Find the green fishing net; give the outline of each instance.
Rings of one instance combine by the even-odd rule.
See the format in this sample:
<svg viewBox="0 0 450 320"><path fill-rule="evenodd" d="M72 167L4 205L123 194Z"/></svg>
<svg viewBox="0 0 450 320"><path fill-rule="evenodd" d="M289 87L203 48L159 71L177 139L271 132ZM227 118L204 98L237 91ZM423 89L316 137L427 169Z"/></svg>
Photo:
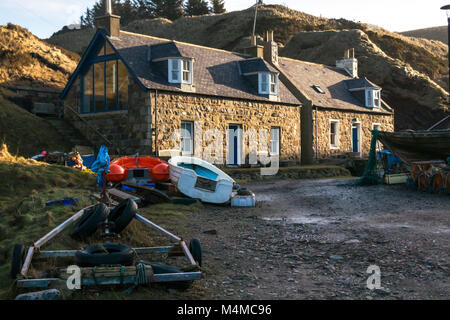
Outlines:
<svg viewBox="0 0 450 320"><path fill-rule="evenodd" d="M378 174L377 165L377 150L376 152L378 136L379 130L372 130L372 137L371 144L368 161L363 174L361 178L357 181L353 183L347 184L347 186L363 186L376 185L381 183L381 179Z"/></svg>

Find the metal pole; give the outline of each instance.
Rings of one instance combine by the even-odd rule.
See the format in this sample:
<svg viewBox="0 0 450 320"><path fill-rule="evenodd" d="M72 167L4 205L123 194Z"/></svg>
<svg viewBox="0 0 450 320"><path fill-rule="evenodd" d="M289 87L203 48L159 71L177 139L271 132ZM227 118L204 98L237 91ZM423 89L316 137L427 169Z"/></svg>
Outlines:
<svg viewBox="0 0 450 320"><path fill-rule="evenodd" d="M450 17L448 17L448 47L449 51L448 53L449 69L449 91L448 91L450 95Z"/></svg>

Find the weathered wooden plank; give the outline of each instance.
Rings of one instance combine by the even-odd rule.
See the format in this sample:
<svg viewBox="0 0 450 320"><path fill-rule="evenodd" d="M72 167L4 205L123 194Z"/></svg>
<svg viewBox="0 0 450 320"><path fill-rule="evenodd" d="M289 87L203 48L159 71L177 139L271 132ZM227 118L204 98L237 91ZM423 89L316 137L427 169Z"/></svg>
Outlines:
<svg viewBox="0 0 450 320"><path fill-rule="evenodd" d="M61 232L69 225L73 222L80 218L83 215L84 211L93 206L89 206L79 211L55 228L43 237L34 243L34 247L38 249Z"/></svg>
<svg viewBox="0 0 450 320"><path fill-rule="evenodd" d="M183 281L199 280L201 277L201 272L186 272L184 273L158 274L149 277L149 282L160 282ZM128 276L121 278L122 277L100 278L82 278L81 282L82 286L99 285L107 285L130 284L134 284L136 280L135 276ZM56 283L59 283L64 280L57 278L46 278L42 279L29 279L17 280L17 287L22 288L46 288Z"/></svg>
<svg viewBox="0 0 450 320"><path fill-rule="evenodd" d="M181 247L182 247L185 254L189 261L192 265L196 265L196 263L186 244L184 241L180 241Z"/></svg>
<svg viewBox="0 0 450 320"><path fill-rule="evenodd" d="M21 275L25 277L26 277L28 270L31 264L31 262L35 249L33 246L29 248L25 261L21 270Z"/></svg>
<svg viewBox="0 0 450 320"><path fill-rule="evenodd" d="M109 189L108 192L109 194L117 199L122 200L130 199L136 201L134 202L139 203L141 202L141 198L135 196L124 192L117 189Z"/></svg>
<svg viewBox="0 0 450 320"><path fill-rule="evenodd" d="M47 258L64 257L74 257L77 251L78 250L56 250L54 251L42 251L34 258L43 259ZM173 246L163 246L159 247L151 247L133 248L137 254L161 253L168 253L175 247Z"/></svg>
<svg viewBox="0 0 450 320"><path fill-rule="evenodd" d="M177 241L181 241L181 238L173 234L161 227L155 224L149 220L138 214L136 214L135 218L139 221L145 224L150 227L155 229L163 233Z"/></svg>

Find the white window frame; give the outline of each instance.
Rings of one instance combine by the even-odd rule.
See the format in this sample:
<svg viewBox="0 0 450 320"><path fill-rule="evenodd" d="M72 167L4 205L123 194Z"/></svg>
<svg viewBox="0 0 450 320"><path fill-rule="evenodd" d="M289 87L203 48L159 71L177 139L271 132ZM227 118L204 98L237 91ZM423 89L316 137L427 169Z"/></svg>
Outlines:
<svg viewBox="0 0 450 320"><path fill-rule="evenodd" d="M366 107L371 108L380 108L381 106L381 90L377 89L366 89L365 93L366 99ZM378 102L376 105L375 101L378 100ZM376 96L378 96L378 99L376 99Z"/></svg>
<svg viewBox="0 0 450 320"><path fill-rule="evenodd" d="M330 119L329 124L329 139L330 149L339 149L340 147L340 120L332 119ZM331 140L332 131L331 133L332 124L336 124L336 131L334 134L335 140L335 144L332 144L332 138Z"/></svg>
<svg viewBox="0 0 450 320"><path fill-rule="evenodd" d="M181 59L168 59L168 77L169 83L181 83L181 76L182 72L181 67L182 69ZM173 77L173 73L174 73L177 72L177 76L175 77ZM174 67L175 64L177 67L176 69L172 68Z"/></svg>
<svg viewBox="0 0 450 320"><path fill-rule="evenodd" d="M194 154L194 122L192 121L181 121L181 127L180 125L181 132L180 137L181 135L181 143L180 141L181 152L183 156L190 156ZM189 133L189 129L186 129L186 125L190 125L190 136L185 135L187 131ZM186 142L187 139L188 141L190 150L185 150Z"/></svg>
<svg viewBox="0 0 450 320"><path fill-rule="evenodd" d="M270 156L279 156L280 154L280 134L281 130L280 127L271 127L270 130ZM274 132L277 132L276 140L274 136L275 136ZM275 151L273 147L275 143L276 149Z"/></svg>
<svg viewBox="0 0 450 320"><path fill-rule="evenodd" d="M381 90L373 90L373 97L374 101L373 102L373 106L376 108L380 108L381 106ZM375 103L376 100L378 100L378 103Z"/></svg>
<svg viewBox="0 0 450 320"><path fill-rule="evenodd" d="M277 95L278 95L278 85L279 87L278 75L273 73L271 74L269 74L270 80L270 94ZM276 90L272 90L272 87L276 88L274 89Z"/></svg>
<svg viewBox="0 0 450 320"><path fill-rule="evenodd" d="M270 82L269 73L258 73L258 82L259 94L269 94L270 86Z"/></svg>
<svg viewBox="0 0 450 320"><path fill-rule="evenodd" d="M168 59L168 79L169 83L174 83L193 84L193 61L190 59ZM188 72L188 80L184 80L184 74ZM175 71L177 74L175 78L174 75ZM184 69L187 64L188 69ZM176 66L176 69L173 67Z"/></svg>
<svg viewBox="0 0 450 320"><path fill-rule="evenodd" d="M192 84L193 80L193 65L192 60L184 59L183 58L181 63L182 67L182 71L181 69L182 76L181 81L186 84ZM184 80L184 74L187 73L188 75L188 80ZM185 63L187 63L187 65L188 69L185 69Z"/></svg>
<svg viewBox="0 0 450 320"><path fill-rule="evenodd" d="M279 82L278 78L278 74L266 72L259 72L258 75L258 88L259 94L265 94L278 95ZM275 91L271 90L273 85L275 87Z"/></svg>

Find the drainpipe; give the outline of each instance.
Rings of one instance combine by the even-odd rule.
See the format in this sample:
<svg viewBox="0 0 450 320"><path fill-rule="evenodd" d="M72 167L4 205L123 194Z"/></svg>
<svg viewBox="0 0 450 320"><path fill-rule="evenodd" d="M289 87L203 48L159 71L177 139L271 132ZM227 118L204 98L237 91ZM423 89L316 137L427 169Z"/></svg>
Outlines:
<svg viewBox="0 0 450 320"><path fill-rule="evenodd" d="M318 159L318 108L316 105L315 112L315 132L316 148L316 162Z"/></svg>
<svg viewBox="0 0 450 320"><path fill-rule="evenodd" d="M157 120L157 106L158 90L155 90L155 156L157 157L159 156L158 151L158 139L157 141L158 134L157 127L158 129Z"/></svg>

